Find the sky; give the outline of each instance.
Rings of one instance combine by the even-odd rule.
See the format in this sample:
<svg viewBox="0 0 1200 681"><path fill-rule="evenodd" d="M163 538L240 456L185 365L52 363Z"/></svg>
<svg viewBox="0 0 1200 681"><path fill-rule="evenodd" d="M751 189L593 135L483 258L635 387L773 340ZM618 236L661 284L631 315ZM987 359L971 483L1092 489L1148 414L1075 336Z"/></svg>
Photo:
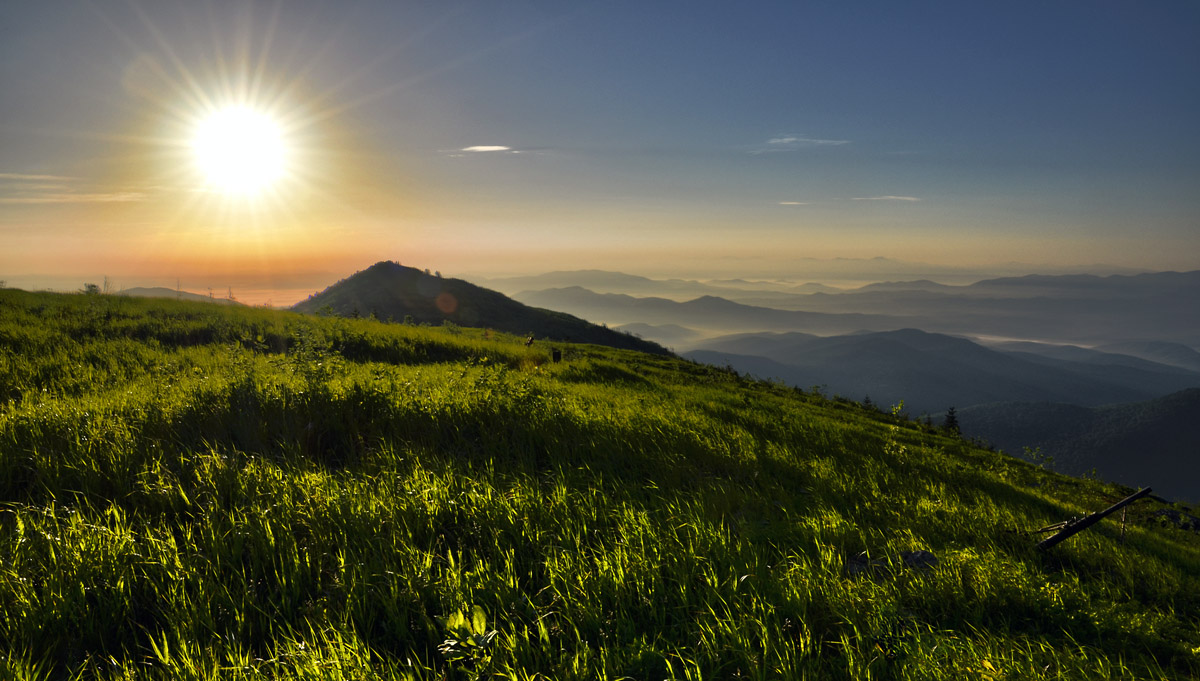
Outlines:
<svg viewBox="0 0 1200 681"><path fill-rule="evenodd" d="M471 278L587 268L702 279L733 276L819 281L835 264L916 263L930 272L1200 270L1200 4L1189 0L1152 2L549 2L105 0L0 3L0 280L27 288L76 288L107 275L115 288L139 286L230 289L241 301L287 305L381 259ZM244 151L271 137L278 160L268 171L253 160L237 161L238 177L262 178L261 186L233 191L201 163L203 126L230 109L257 115L271 130L231 143Z"/></svg>

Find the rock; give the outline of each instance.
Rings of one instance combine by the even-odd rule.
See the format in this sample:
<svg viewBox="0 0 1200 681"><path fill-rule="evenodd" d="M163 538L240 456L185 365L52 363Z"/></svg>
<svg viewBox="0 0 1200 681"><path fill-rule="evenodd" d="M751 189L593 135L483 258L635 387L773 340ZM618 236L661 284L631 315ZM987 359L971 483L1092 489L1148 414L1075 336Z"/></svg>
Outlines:
<svg viewBox="0 0 1200 681"><path fill-rule="evenodd" d="M1200 517L1171 508L1166 508L1152 512L1152 516L1160 518L1162 522L1169 523L1183 530L1189 530L1193 532L1200 532Z"/></svg>

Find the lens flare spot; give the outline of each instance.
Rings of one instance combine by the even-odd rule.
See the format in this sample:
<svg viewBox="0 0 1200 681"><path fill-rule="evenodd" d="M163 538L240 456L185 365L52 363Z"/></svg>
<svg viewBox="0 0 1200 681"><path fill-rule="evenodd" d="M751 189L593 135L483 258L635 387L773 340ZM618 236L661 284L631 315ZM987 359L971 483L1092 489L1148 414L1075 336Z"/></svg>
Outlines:
<svg viewBox="0 0 1200 681"><path fill-rule="evenodd" d="M441 292L435 300L435 304L442 313L448 315L452 314L458 309L458 302L455 296L447 292Z"/></svg>

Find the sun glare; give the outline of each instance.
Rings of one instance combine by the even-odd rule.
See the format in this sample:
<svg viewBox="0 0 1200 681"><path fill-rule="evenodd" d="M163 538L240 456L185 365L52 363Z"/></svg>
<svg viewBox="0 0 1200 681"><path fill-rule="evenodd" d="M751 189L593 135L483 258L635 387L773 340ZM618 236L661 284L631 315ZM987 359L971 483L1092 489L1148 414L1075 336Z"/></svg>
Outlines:
<svg viewBox="0 0 1200 681"><path fill-rule="evenodd" d="M209 186L228 194L250 196L258 194L272 186L284 175L287 156L281 126L266 114L243 107L233 107L217 111L201 121L196 129L192 144L197 165Z"/></svg>

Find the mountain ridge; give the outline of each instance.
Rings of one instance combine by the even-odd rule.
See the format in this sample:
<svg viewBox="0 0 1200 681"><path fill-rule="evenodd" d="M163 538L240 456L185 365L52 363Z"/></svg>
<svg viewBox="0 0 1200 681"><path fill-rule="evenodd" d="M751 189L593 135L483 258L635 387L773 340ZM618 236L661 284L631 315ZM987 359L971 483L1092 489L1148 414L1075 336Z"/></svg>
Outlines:
<svg viewBox="0 0 1200 681"><path fill-rule="evenodd" d="M1090 345L1100 345L1147 340L1180 344L1190 348L1200 347L1200 315L1195 314L1195 300L1200 300L1200 271L1098 276L1063 275L992 279L961 286L892 283L836 293L774 294L766 299L755 293L723 298L743 307L724 305L699 314L696 305L715 304L710 293L683 301L597 293L580 286L521 291L514 295L518 300L578 314L613 324L665 322L716 333L795 330L828 334L846 333L857 328L881 331L912 327L938 333Z"/></svg>
<svg viewBox="0 0 1200 681"><path fill-rule="evenodd" d="M940 412L951 406L1018 401L1054 401L1092 406L1144 400L1191 387L1200 387L1200 373L1129 358L1135 366L1116 366L1063 360L991 349L966 338L909 329L822 337L799 333L737 334L705 340L684 356L724 364L768 378L779 378L796 386L827 385L832 392L857 399L870 394L878 402L896 403L902 400L915 412ZM748 359L754 355L772 361L771 366ZM775 373L758 373L769 369Z"/></svg>
<svg viewBox="0 0 1200 681"><path fill-rule="evenodd" d="M593 324L570 314L532 307L511 299L498 292L475 285L460 279L446 278L390 261L381 261L342 280L290 308L297 312L317 313L324 309L340 316L370 316L399 322L407 318L415 323L438 324L449 322L462 326L491 328L510 333L560 340L591 343L667 355L667 350L658 344Z"/></svg>
<svg viewBox="0 0 1200 681"><path fill-rule="evenodd" d="M1049 461L1054 469L1070 475L1085 475L1094 469L1102 479L1117 480L1129 485L1152 485L1163 496L1190 502L1200 502L1200 425L1200 388L1193 388L1148 400L1125 404L1091 407L1051 403L1009 403L977 405L958 410L958 421L964 435L980 438L1009 453L1027 458L1030 450Z"/></svg>

